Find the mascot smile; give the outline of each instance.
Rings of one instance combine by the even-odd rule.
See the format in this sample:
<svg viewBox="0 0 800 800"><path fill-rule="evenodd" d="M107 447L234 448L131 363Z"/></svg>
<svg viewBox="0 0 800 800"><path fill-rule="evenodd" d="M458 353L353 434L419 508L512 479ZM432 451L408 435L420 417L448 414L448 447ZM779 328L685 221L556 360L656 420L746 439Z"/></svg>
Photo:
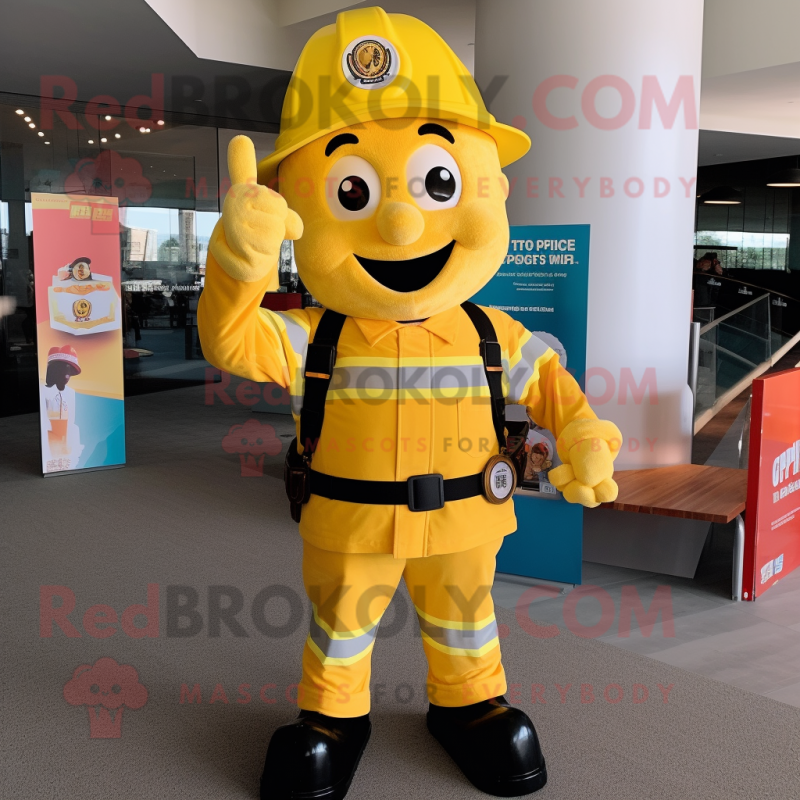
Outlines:
<svg viewBox="0 0 800 800"><path fill-rule="evenodd" d="M491 117L470 74L439 35L415 18L368 8L346 11L310 39L299 58L286 95L275 152L258 164L249 138L233 138L228 155L232 186L211 239L198 320L204 355L216 367L259 382L273 381L289 389L298 436L289 449L285 472L291 511L303 540L303 580L314 611L302 658L298 719L278 729L270 742L261 783L261 800L335 800L345 797L369 737L371 654L382 615L403 578L416 608L428 666L428 729L475 787L494 796L520 796L539 790L547 781L545 762L532 721L503 697L507 689L490 589L501 540L517 528L512 496L522 468L504 413L506 404L524 405L535 422L555 433L561 464L549 477L568 501L591 507L617 497L612 465L622 441L615 425L599 420L554 351L505 313L468 302L499 268L508 249L509 230L505 207L509 184L501 169L527 152L529 137ZM279 248L284 239L294 239L299 276L322 306L277 313L259 307L265 292L277 290Z"/></svg>

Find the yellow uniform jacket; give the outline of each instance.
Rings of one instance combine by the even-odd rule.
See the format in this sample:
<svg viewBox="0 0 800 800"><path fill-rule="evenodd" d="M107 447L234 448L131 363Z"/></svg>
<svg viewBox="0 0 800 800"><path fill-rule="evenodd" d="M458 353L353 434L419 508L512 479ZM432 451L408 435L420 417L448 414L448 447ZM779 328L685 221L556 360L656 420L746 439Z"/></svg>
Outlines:
<svg viewBox="0 0 800 800"><path fill-rule="evenodd" d="M313 470L335 476L378 481L400 481L419 474L440 473L447 479L478 473L499 447L492 421L489 390L479 349L479 336L466 313L458 306L416 324L347 318L338 343L336 364L327 397L323 429L313 457ZM487 543L517 529L513 502L495 506L480 496L449 502L435 511L415 512L405 506L361 505L313 495L301 514L300 535L318 548L340 552L393 554L397 558L413 558L461 551ZM260 382L273 381L289 390L296 424L302 404L304 357L323 311L317 307L277 313L259 307L268 281L243 282L231 278L209 254L205 286L198 311L204 357L217 368ZM533 421L558 435L573 418L597 419L574 378L561 367L557 353L506 314L486 307L503 351L503 388L507 403L526 405Z"/></svg>

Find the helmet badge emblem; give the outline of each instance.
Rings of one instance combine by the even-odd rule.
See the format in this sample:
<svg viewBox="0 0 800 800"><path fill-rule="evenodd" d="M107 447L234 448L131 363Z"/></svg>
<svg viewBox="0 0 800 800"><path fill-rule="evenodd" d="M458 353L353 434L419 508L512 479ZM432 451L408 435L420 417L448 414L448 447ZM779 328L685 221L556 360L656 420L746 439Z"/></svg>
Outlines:
<svg viewBox="0 0 800 800"><path fill-rule="evenodd" d="M399 60L395 48L386 40L381 37L373 36L357 39L348 46L343 55L342 68L346 78L350 83L358 88L372 89L388 84L396 77L399 65Z"/></svg>

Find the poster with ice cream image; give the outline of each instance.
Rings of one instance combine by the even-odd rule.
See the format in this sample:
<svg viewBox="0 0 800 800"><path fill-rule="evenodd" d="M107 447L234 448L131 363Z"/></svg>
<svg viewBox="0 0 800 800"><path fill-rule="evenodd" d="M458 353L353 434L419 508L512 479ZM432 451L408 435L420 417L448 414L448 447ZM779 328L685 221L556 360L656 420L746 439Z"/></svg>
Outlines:
<svg viewBox="0 0 800 800"><path fill-rule="evenodd" d="M124 465L125 459L123 358L122 353L119 216L116 197L32 193L34 264L39 380L42 470L45 475Z"/></svg>

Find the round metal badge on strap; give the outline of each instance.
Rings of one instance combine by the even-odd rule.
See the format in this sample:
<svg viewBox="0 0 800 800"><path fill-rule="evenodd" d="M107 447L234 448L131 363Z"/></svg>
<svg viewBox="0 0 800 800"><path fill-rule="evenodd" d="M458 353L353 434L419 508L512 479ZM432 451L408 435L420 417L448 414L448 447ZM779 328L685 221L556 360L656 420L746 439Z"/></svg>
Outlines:
<svg viewBox="0 0 800 800"><path fill-rule="evenodd" d="M507 456L498 454L492 457L485 466L483 474L483 492L486 499L493 504L503 504L511 498L516 487L517 477L515 466Z"/></svg>

